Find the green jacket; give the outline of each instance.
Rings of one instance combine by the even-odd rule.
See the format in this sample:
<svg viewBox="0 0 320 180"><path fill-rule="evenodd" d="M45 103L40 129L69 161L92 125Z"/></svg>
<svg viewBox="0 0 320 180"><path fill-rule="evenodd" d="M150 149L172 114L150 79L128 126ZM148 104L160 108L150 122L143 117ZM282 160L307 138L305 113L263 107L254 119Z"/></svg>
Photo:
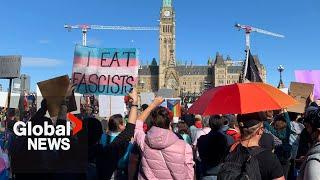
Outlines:
<svg viewBox="0 0 320 180"><path fill-rule="evenodd" d="M279 131L272 127L269 123L265 121L264 124L264 128L269 131L274 135L279 138L282 142L283 143L289 143L289 139L291 132L291 126L290 122L291 122L290 118L287 111L286 113L285 111L284 115L284 119L286 120L287 127L283 130Z"/></svg>

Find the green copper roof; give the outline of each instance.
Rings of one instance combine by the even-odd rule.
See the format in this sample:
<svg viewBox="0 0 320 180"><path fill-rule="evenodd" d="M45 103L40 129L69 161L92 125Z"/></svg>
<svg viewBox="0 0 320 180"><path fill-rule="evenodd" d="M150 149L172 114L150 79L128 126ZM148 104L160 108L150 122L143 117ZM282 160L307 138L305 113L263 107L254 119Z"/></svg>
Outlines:
<svg viewBox="0 0 320 180"><path fill-rule="evenodd" d="M163 7L172 7L172 0L163 0Z"/></svg>

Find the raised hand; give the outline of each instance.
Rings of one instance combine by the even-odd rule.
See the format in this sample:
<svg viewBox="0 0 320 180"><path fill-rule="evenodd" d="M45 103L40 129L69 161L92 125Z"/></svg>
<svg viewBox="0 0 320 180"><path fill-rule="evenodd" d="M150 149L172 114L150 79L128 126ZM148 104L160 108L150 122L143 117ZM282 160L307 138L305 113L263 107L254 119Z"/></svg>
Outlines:
<svg viewBox="0 0 320 180"><path fill-rule="evenodd" d="M135 89L131 89L133 90L128 94L130 97L132 105L133 104L137 105L138 101L138 95L136 90Z"/></svg>
<svg viewBox="0 0 320 180"><path fill-rule="evenodd" d="M155 107L159 106L160 105L164 102L164 98L160 96L159 96L157 97L156 97L152 103Z"/></svg>

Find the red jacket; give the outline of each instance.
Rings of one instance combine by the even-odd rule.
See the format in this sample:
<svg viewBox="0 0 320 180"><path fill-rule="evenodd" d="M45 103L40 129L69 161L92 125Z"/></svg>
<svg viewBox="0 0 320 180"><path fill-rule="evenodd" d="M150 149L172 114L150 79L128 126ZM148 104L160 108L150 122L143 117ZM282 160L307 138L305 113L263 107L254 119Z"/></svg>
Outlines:
<svg viewBox="0 0 320 180"><path fill-rule="evenodd" d="M231 136L234 140L234 142L236 142L240 141L241 137L241 136L240 132L236 131L235 129L229 128L226 132L227 135Z"/></svg>

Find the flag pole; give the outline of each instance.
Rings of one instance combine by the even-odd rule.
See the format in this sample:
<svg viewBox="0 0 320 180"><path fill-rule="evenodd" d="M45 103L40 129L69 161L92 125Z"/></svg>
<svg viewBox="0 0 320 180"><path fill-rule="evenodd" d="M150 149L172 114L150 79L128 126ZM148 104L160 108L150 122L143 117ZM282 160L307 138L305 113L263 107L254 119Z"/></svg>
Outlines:
<svg viewBox="0 0 320 180"><path fill-rule="evenodd" d="M249 58L250 44L250 32L246 32L246 58L244 66L243 74L242 79L241 83L242 81L242 83L245 82L245 78L247 73L248 63Z"/></svg>

